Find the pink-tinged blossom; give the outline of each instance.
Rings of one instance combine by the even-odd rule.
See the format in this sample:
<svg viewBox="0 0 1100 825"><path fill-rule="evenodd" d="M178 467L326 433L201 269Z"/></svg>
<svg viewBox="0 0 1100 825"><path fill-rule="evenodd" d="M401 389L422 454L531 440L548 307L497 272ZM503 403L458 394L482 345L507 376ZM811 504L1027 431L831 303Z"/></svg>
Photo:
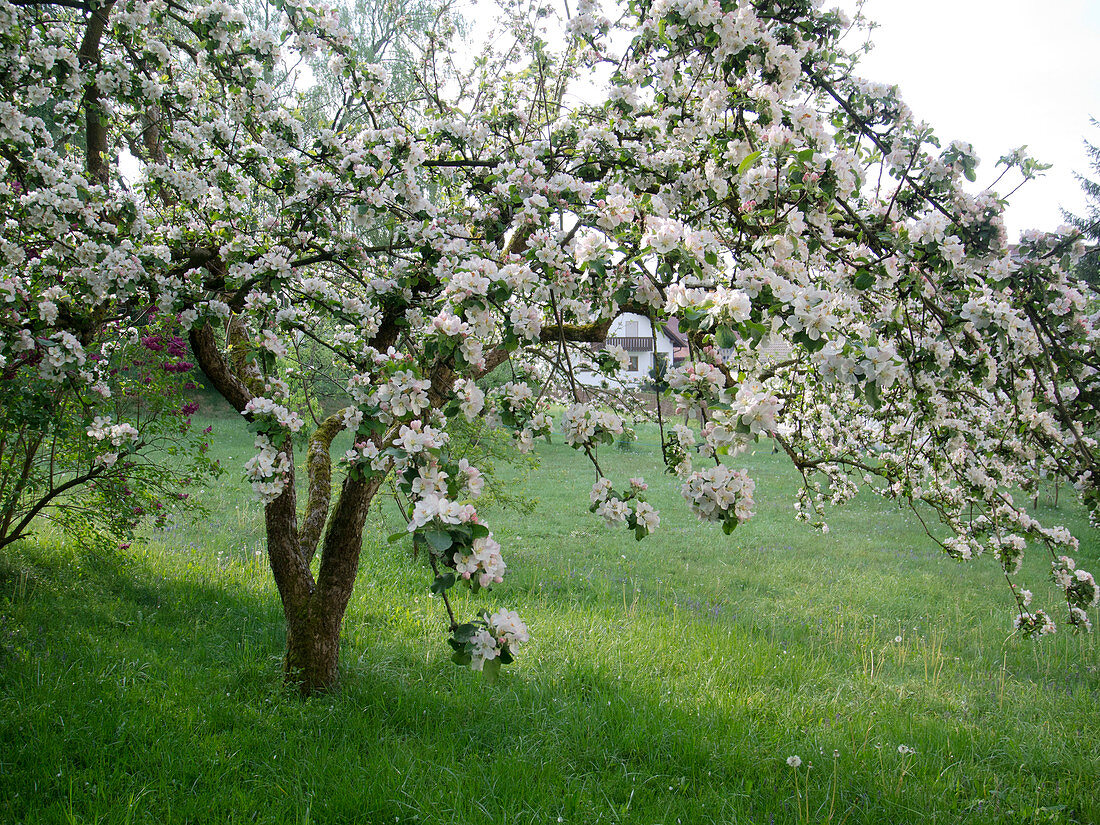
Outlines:
<svg viewBox="0 0 1100 825"><path fill-rule="evenodd" d="M527 626L516 612L502 607L500 610L490 616L488 621L493 633L502 644L507 644L512 652L521 645L529 641L530 636Z"/></svg>
<svg viewBox="0 0 1100 825"><path fill-rule="evenodd" d="M475 539L468 553L456 552L453 556L456 572L463 579L476 579L480 586L487 587L502 581L508 567L502 558L500 545L490 536Z"/></svg>

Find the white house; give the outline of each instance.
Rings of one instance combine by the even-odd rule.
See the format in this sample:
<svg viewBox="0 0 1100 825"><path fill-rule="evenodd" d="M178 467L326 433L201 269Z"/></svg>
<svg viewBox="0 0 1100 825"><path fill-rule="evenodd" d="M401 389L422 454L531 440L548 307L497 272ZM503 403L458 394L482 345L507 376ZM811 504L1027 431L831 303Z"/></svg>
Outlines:
<svg viewBox="0 0 1100 825"><path fill-rule="evenodd" d="M660 326L654 336L650 320L644 316L625 312L614 320L604 345L621 347L626 351L628 359L627 368L617 373L611 380L622 383L640 384L650 379L651 373L658 357L670 366L686 357L687 339L678 330L674 322ZM577 379L588 386L597 386L608 379L603 375L586 372L578 372Z"/></svg>

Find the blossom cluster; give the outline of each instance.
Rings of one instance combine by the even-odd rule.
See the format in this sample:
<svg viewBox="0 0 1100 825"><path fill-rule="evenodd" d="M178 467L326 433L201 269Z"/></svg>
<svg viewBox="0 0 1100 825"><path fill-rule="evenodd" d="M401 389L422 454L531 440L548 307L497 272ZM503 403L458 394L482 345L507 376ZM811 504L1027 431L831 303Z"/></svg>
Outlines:
<svg viewBox="0 0 1100 825"><path fill-rule="evenodd" d="M470 546L454 553L452 558L457 575L466 581L475 578L480 587L487 587L494 583L501 583L508 566L503 561L500 544L495 541L491 533L487 536L476 538Z"/></svg>
<svg viewBox="0 0 1100 825"><path fill-rule="evenodd" d="M487 665L511 664L515 651L530 639L528 628L516 612L503 608L493 614L483 614L480 620L457 627L449 641L455 652L454 659L476 671L488 670Z"/></svg>
<svg viewBox="0 0 1100 825"><path fill-rule="evenodd" d="M304 425L304 420L300 414L265 397L257 397L249 400L241 413L256 422L264 422L269 429L273 424L276 429L281 428L293 433L298 432Z"/></svg>
<svg viewBox="0 0 1100 825"><path fill-rule="evenodd" d="M721 522L726 533L752 517L755 504L753 498L755 483L745 470L737 471L720 464L700 471L693 472L682 485L681 494L700 520Z"/></svg>
<svg viewBox="0 0 1100 825"><path fill-rule="evenodd" d="M666 436L663 446L664 459L669 470L682 479L686 478L692 473L693 467L691 453L697 443L695 434L692 429L684 424L677 423L671 427ZM716 429L712 428L711 432L712 437Z"/></svg>
<svg viewBox="0 0 1100 825"><path fill-rule="evenodd" d="M621 418L613 412L599 409L591 404L577 403L570 406L564 411L561 428L568 444L578 449L590 448L603 443L612 443L616 436L623 434L624 428Z"/></svg>
<svg viewBox="0 0 1100 825"><path fill-rule="evenodd" d="M110 418L103 416L96 416L92 423L87 430L87 435L97 441L107 441L116 448L120 447L126 442L134 443L139 439L139 432L134 426L128 423L113 424Z"/></svg>
<svg viewBox="0 0 1100 825"><path fill-rule="evenodd" d="M1052 563L1054 583L1065 592L1069 608L1069 624L1078 629L1091 632L1092 626L1087 611L1097 606L1100 601L1100 591L1092 574L1076 567L1075 559L1062 555Z"/></svg>
<svg viewBox="0 0 1100 825"><path fill-rule="evenodd" d="M400 490L409 496L411 503L406 531L423 544L461 579L477 589L501 582L507 567L502 557L499 543L494 540L490 531L480 523L476 509L471 502L483 493L485 482L482 472L465 458L455 461L443 452L450 438L445 431L414 419L407 425L403 425L388 450L380 452L372 442L358 445L345 456L350 465L356 466L368 461L375 472L385 471L391 459L398 475L397 483ZM454 580L440 580L440 589L447 589Z"/></svg>
<svg viewBox="0 0 1100 825"><path fill-rule="evenodd" d="M640 477L630 479L629 488L620 493L613 490L611 481L603 476L594 483L590 493L590 510L602 518L609 527L622 524L635 533L636 539L640 540L655 531L660 523L659 512L647 502L644 495L649 485Z"/></svg>
<svg viewBox="0 0 1100 825"><path fill-rule="evenodd" d="M119 451L124 444L133 445L137 443L140 437L139 431L132 425L128 423L113 424L110 418L102 416L96 416L91 424L87 429L87 436L98 442L105 442L114 448L96 456L95 463L103 467L112 467L119 458Z"/></svg>
<svg viewBox="0 0 1100 825"><path fill-rule="evenodd" d="M725 374L715 365L701 361L686 361L682 364L671 368L666 372L666 380L681 402L698 401L704 403L717 402L721 400L727 383Z"/></svg>
<svg viewBox="0 0 1100 825"><path fill-rule="evenodd" d="M351 479L362 479L372 474L387 472L392 464L392 457L381 452L376 444L369 440L358 440L341 456L341 463L347 467Z"/></svg>
<svg viewBox="0 0 1100 825"><path fill-rule="evenodd" d="M553 428L553 422L548 412L545 400L536 398L530 386L524 382L510 381L492 391L492 408L486 422L491 426L503 426L512 430L516 445L521 452L529 452L534 447L534 437L549 437ZM467 386L463 388L468 395L475 392ZM472 402L462 402L477 404L476 394L472 396Z"/></svg>
<svg viewBox="0 0 1100 825"><path fill-rule="evenodd" d="M379 419L386 423L411 416L420 416L429 406L427 391L430 386L429 380L418 377L413 370L397 370L385 380L383 384L365 397L353 387L349 387L352 397L366 402L379 410Z"/></svg>
<svg viewBox="0 0 1100 825"><path fill-rule="evenodd" d="M266 505L274 501L282 495L290 478L291 463L290 456L284 451L277 448L266 434L260 434L255 437L254 445L257 453L245 463L245 474L251 483L253 491L259 500Z"/></svg>
<svg viewBox="0 0 1100 825"><path fill-rule="evenodd" d="M781 402L775 394L758 385L747 382L739 386L730 403L730 412L737 425L752 436L774 433L777 426L776 417L781 407Z"/></svg>

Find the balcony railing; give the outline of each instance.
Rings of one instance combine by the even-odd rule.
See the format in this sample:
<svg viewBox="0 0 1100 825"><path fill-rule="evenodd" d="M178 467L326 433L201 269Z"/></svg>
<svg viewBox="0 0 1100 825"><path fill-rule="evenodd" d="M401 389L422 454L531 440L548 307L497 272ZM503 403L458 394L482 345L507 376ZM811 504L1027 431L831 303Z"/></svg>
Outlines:
<svg viewBox="0 0 1100 825"><path fill-rule="evenodd" d="M619 346L628 352L648 352L653 350L653 341L651 337L608 337L605 342L606 346Z"/></svg>

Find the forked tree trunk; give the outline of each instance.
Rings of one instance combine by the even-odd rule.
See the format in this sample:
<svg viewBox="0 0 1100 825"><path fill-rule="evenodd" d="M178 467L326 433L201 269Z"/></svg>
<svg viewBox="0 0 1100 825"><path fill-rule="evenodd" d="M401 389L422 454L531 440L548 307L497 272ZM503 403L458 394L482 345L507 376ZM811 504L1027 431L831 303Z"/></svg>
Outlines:
<svg viewBox="0 0 1100 825"><path fill-rule="evenodd" d="M331 510L331 442L342 426L339 414L324 421L311 438L307 459L309 493L299 526L294 478L293 447L288 435L278 447L288 455L290 467L282 494L264 508L269 561L280 594L287 626L285 678L303 696L335 688L338 680L339 640L341 627L357 576L367 511L385 476L378 472L367 480L346 478ZM248 401L265 393L264 377L246 356L251 348L244 323L234 317L226 325L224 354L209 323L191 330L190 343L198 363L215 388L238 411L249 416ZM603 341L612 322L606 318L597 324L543 328L544 341ZM444 406L457 376L447 364L436 364L430 374L429 399L434 409ZM385 319L371 345L383 352L396 341L399 330L396 315ZM509 350L501 346L487 355L482 376L507 359ZM207 255L202 263L216 280L225 278L225 265L214 255ZM527 233L517 232L506 251L520 251L526 242ZM371 439L377 448L392 441L396 433L376 433ZM313 577L311 566L323 527L318 575Z"/></svg>
<svg viewBox="0 0 1100 825"><path fill-rule="evenodd" d="M308 610L305 617L295 617L287 611L286 653L284 663L284 676L287 683L296 688L301 696L308 696L316 692L331 690L338 684L338 671L340 622L326 621L324 616Z"/></svg>
<svg viewBox="0 0 1100 825"><path fill-rule="evenodd" d="M327 527L321 549L321 561L316 581L309 577L312 586L304 603L297 596L297 590L290 581L285 589L280 576L276 575L287 621L287 645L285 663L285 679L304 696L336 687L338 676L339 638L342 624L358 572L365 520L369 506L383 480L379 475L367 481L345 480L327 521ZM310 548L298 545L298 559L308 576ZM311 501L310 506L319 506L319 502Z"/></svg>
<svg viewBox="0 0 1100 825"><path fill-rule="evenodd" d="M299 530L293 449L289 435L276 447L288 455L290 468L282 495L266 505L264 511L269 563L280 595L287 627L285 678L303 696L332 689L337 685L340 629L356 578L367 510L383 480L379 474L366 481L346 479L331 510L331 472L329 450L333 438L341 429L338 415L324 422L311 438L308 463L309 493ZM209 325L191 331L191 343L196 359L211 382L238 411L245 412L249 400L262 393L263 383L243 357L236 363L222 355ZM311 566L324 525L319 572L315 579ZM239 333L230 325L228 336L231 340Z"/></svg>

